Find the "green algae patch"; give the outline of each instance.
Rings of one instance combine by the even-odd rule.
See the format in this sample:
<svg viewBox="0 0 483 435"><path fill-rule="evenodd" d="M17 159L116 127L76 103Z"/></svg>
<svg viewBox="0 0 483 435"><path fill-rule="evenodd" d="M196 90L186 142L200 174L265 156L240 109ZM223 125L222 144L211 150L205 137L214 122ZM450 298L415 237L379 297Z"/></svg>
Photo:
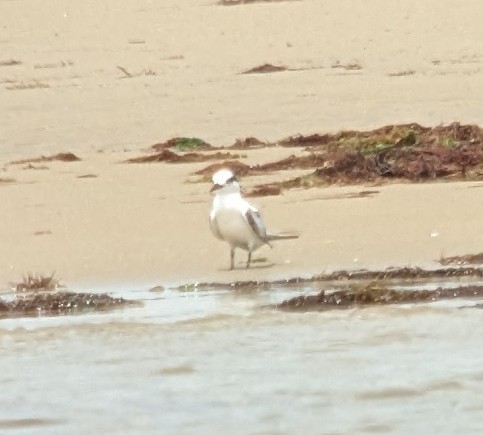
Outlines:
<svg viewBox="0 0 483 435"><path fill-rule="evenodd" d="M179 151L189 151L205 147L208 145L204 140L198 138L190 137L192 138L184 137L174 138L174 148Z"/></svg>

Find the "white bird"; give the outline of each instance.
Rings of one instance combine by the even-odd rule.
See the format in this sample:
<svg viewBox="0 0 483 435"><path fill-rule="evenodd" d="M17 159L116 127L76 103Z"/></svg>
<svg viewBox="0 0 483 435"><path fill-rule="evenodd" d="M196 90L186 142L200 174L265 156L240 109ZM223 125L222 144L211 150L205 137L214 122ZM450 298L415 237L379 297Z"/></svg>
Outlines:
<svg viewBox="0 0 483 435"><path fill-rule="evenodd" d="M227 169L221 169L212 176L213 186L210 192L215 192L212 209L210 215L210 226L213 233L218 239L225 241L230 245L230 270L234 269L234 257L236 248L240 248L248 251L248 255L246 269L250 266L252 252L266 244L270 246L270 241L274 240L289 239L293 239L298 237L298 235L285 234L272 234L268 233L258 210L250 204L242 197L240 185L233 172Z"/></svg>

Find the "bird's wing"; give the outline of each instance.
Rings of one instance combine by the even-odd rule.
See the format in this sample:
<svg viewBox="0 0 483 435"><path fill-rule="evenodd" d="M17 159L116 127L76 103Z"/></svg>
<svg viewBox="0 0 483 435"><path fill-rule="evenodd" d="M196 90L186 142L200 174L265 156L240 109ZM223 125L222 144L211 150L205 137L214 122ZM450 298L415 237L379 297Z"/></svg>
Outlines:
<svg viewBox="0 0 483 435"><path fill-rule="evenodd" d="M264 242L268 243L267 236L266 228L264 224L261 216L259 212L254 208L250 206L245 213L245 218L256 235Z"/></svg>
<svg viewBox="0 0 483 435"><path fill-rule="evenodd" d="M219 230L216 218L216 215L213 210L210 214L210 227L212 232L217 238L222 240L223 238Z"/></svg>

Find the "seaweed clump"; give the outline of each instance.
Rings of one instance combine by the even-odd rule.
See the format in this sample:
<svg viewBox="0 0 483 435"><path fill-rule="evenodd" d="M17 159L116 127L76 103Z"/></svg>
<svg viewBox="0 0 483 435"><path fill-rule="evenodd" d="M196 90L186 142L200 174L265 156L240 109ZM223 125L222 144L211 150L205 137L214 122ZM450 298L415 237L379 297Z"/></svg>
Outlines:
<svg viewBox="0 0 483 435"><path fill-rule="evenodd" d="M418 124L389 125L371 131L343 131L333 134L296 135L279 141L278 145L286 147L298 147L311 154L290 157L270 163L245 167L241 175L258 175L280 170L316 168L314 172L284 181L255 186L263 191L262 187L271 192L279 189L304 188L339 184L378 183L400 181L421 182L438 179L463 180L483 180L483 129L476 125L467 125L455 123L433 127L424 127ZM213 168L208 167L198 172L205 174Z"/></svg>
<svg viewBox="0 0 483 435"><path fill-rule="evenodd" d="M104 311L121 307L140 304L140 302L129 300L119 297L113 297L105 293L87 293L58 290L61 285L54 275L46 276L35 274L27 274L20 283L13 286L13 291L16 293L14 298L5 300L0 298L0 318L5 317L15 317L39 315L61 315L79 313L89 311Z"/></svg>
<svg viewBox="0 0 483 435"><path fill-rule="evenodd" d="M479 264L483 264L483 253L479 253L477 254L468 254L460 256L442 257L439 261L440 264L445 265L462 265Z"/></svg>
<svg viewBox="0 0 483 435"><path fill-rule="evenodd" d="M302 295L284 301L276 307L288 311L312 311L325 310L337 308L350 308L367 306L397 304L416 303L433 302L444 299L479 297L483 297L483 286L462 286L454 289L444 288L440 288L433 290L398 290L384 287L371 283L366 286L350 286L348 289L331 292L322 291L315 295Z"/></svg>
<svg viewBox="0 0 483 435"><path fill-rule="evenodd" d="M229 169L233 172L238 176L243 176L253 174L253 170L252 166L246 164L235 160L236 161L226 161L218 163L214 163L202 169L195 172L194 175L200 175L209 180L212 175L219 170L224 168Z"/></svg>
<svg viewBox="0 0 483 435"><path fill-rule="evenodd" d="M276 185L261 185L255 187L249 191L247 192L246 197L251 197L272 196L276 196L281 195L282 192L280 187Z"/></svg>
<svg viewBox="0 0 483 435"><path fill-rule="evenodd" d="M49 156L42 156L35 158L29 158L20 160L12 161L11 164L18 164L37 163L54 161L71 162L79 161L81 160L78 156L71 152L66 152L64 153L59 153Z"/></svg>
<svg viewBox="0 0 483 435"><path fill-rule="evenodd" d="M191 163L208 161L212 160L216 160L240 158L240 155L227 152L220 152L205 154L194 152L179 154L168 149L164 149L161 151L150 155L137 157L126 160L124 163L153 163L157 162L180 163Z"/></svg>
<svg viewBox="0 0 483 435"><path fill-rule="evenodd" d="M421 181L447 177L463 179L467 178L480 179L483 173L483 129L474 125L464 125L454 123L447 126L440 126L432 128L423 127L417 124L410 124L398 126L388 126L368 132L342 132L335 135L314 136L289 138L285 143L286 146L302 145L323 160L323 164L318 166L315 172L305 177L300 177L285 182L285 187L308 187L319 184L373 182L393 179L398 180Z"/></svg>
<svg viewBox="0 0 483 435"><path fill-rule="evenodd" d="M211 150L216 149L211 145L200 138L180 137L176 137L164 142L155 144L150 147L153 150L158 152L169 148L173 148L179 151L205 150Z"/></svg>
<svg viewBox="0 0 483 435"><path fill-rule="evenodd" d="M257 149L272 146L274 145L266 142L264 142L255 137L247 137L242 139L239 138L235 140L235 143L230 146L227 147L227 149L245 150L252 149Z"/></svg>
<svg viewBox="0 0 483 435"><path fill-rule="evenodd" d="M270 73L277 72L286 71L289 69L286 67L267 63L254 67L242 72L242 74L257 74Z"/></svg>
<svg viewBox="0 0 483 435"><path fill-rule="evenodd" d="M483 278L483 268L475 267L447 267L429 270L416 267L392 267L382 270L369 270L365 269L353 270L340 270L325 274L316 275L311 277L297 277L286 279L270 281L255 281L251 280L243 281L233 281L227 284L226 282L215 282L197 283L195 288L200 289L227 288L227 286L234 290L257 289L268 289L280 285L294 285L333 282L356 281L374 281L397 280L445 279L468 278Z"/></svg>
<svg viewBox="0 0 483 435"><path fill-rule="evenodd" d="M106 294L78 293L74 292L61 291L50 293L35 293L23 296L18 296L11 302L0 300L0 316L24 316L42 314L49 315L72 314L76 312L95 311L103 311L128 305L134 304L136 302L110 296Z"/></svg>

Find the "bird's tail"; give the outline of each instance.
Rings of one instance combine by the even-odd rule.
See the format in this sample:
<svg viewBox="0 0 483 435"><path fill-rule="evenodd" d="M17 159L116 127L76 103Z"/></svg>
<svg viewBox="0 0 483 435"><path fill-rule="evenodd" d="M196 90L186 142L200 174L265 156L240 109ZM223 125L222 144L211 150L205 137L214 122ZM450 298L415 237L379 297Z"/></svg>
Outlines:
<svg viewBox="0 0 483 435"><path fill-rule="evenodd" d="M283 233L273 234L269 233L268 235L267 233L267 240L270 241L280 240L297 239L299 236L299 234L291 233Z"/></svg>

